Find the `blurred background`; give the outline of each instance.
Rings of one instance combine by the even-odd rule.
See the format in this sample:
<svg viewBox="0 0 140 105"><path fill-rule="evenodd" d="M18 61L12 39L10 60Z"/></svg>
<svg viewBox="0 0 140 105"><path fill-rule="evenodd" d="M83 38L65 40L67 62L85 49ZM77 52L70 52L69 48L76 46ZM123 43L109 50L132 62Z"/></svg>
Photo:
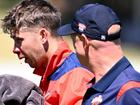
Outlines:
<svg viewBox="0 0 140 105"><path fill-rule="evenodd" d="M139 3L140 5L140 0L47 0L49 1L58 9L61 11L62 15L62 25L67 23L71 21L74 14L75 10L79 9L81 6L90 3L101 3L107 5L113 9L117 14L121 20L123 26L121 39L123 43L122 44L125 56L127 56L130 61L134 67L138 71L140 71L140 54L139 56L140 50L140 37L139 39L140 31L140 11L139 13L140 8ZM37 84L39 84L40 77L31 73L34 71L28 65L23 62L18 60L17 56L12 53L13 43L12 39L10 39L9 35L3 33L1 29L0 30L0 74L12 74L21 76L35 82ZM21 0L0 0L0 19L4 19L3 18L12 7ZM71 44L72 46L70 38L66 37L65 39L69 42L70 46ZM1 25L1 20L0 23Z"/></svg>

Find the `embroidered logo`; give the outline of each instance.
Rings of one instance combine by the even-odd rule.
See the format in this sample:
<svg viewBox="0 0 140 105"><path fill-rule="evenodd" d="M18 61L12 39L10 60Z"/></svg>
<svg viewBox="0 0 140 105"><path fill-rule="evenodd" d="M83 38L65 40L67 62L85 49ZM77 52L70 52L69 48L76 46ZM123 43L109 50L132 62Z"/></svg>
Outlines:
<svg viewBox="0 0 140 105"><path fill-rule="evenodd" d="M104 40L106 40L106 36L105 35L101 35L101 39Z"/></svg>
<svg viewBox="0 0 140 105"><path fill-rule="evenodd" d="M101 95L98 96L94 98L93 98L91 103L93 104L91 105L100 105L100 104L103 100Z"/></svg>
<svg viewBox="0 0 140 105"><path fill-rule="evenodd" d="M78 28L80 32L83 32L86 28L86 26L84 24L80 23L78 23Z"/></svg>

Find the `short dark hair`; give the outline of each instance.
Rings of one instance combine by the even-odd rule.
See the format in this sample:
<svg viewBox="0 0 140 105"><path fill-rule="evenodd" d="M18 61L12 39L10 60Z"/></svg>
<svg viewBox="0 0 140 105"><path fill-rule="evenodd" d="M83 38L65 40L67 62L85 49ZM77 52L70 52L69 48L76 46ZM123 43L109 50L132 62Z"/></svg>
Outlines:
<svg viewBox="0 0 140 105"><path fill-rule="evenodd" d="M23 0L18 4L10 11L8 15L4 17L2 26L3 30L5 33L14 34L15 30L17 31L22 27L31 27L38 26L46 28L54 32L56 31L59 26L60 28L61 22L61 15L59 11L48 2L44 0Z"/></svg>

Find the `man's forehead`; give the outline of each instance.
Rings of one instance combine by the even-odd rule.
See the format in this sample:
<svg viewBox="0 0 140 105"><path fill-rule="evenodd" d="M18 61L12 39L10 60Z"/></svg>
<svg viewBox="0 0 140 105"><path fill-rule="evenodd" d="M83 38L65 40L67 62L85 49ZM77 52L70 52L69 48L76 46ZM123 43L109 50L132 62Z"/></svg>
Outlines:
<svg viewBox="0 0 140 105"><path fill-rule="evenodd" d="M25 32L34 31L35 29L35 28L23 27L22 27L18 30L18 34L20 32Z"/></svg>
<svg viewBox="0 0 140 105"><path fill-rule="evenodd" d="M34 31L38 30L42 27L36 26L32 27L23 27L19 28L19 32L23 32Z"/></svg>
<svg viewBox="0 0 140 105"><path fill-rule="evenodd" d="M11 32L12 37L13 36L17 36L21 33L26 32L33 32L37 30L37 28L32 28L26 27L22 27L18 29L13 31L14 32Z"/></svg>

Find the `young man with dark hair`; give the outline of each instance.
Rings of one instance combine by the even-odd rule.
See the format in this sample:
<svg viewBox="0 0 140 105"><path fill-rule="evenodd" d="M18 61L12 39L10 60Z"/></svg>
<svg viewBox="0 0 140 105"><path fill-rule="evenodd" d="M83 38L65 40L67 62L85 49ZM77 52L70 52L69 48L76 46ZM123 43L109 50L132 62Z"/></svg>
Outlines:
<svg viewBox="0 0 140 105"><path fill-rule="evenodd" d="M19 60L20 59L25 59L25 62L29 64L32 68L35 68L34 73L39 75L42 76L40 87L42 89L45 99L45 105L81 105L82 100L85 93L90 84L87 83L92 79L93 75L93 74L82 66L77 58L76 54L70 50L68 44L64 41L62 37L57 35L56 31L57 31L58 27L60 27L61 20L61 16L60 12L55 9L51 4L44 0L23 0L9 12L9 13L3 20L3 28L4 32L10 33L11 37L14 41L14 47L13 52L18 55Z"/></svg>

